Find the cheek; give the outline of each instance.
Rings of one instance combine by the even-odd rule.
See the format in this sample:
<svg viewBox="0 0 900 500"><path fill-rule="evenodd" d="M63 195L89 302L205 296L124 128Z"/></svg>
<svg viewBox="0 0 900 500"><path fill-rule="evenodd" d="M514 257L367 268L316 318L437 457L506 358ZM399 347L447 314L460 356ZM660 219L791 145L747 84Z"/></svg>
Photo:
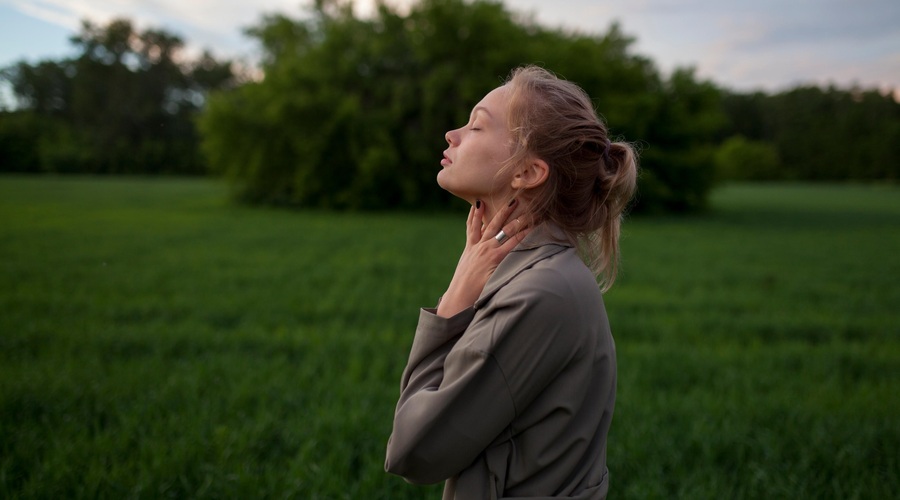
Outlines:
<svg viewBox="0 0 900 500"><path fill-rule="evenodd" d="M511 158L512 152L503 138L496 138L496 145L492 148L491 157L492 163L496 164L496 170L501 169L504 164Z"/></svg>

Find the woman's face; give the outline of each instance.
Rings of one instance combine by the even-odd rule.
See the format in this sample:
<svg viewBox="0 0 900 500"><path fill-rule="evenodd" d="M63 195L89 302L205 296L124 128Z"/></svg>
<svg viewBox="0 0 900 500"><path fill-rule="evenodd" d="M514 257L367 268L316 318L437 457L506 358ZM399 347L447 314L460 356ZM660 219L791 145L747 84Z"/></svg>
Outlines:
<svg viewBox="0 0 900 500"><path fill-rule="evenodd" d="M511 191L510 179L496 176L502 165L512 154L512 140L508 125L509 87L503 86L488 93L473 109L468 123L463 127L447 132L445 137L449 145L441 162L443 169L437 174L437 182L444 189L472 204L477 200L488 201L495 199L504 200Z"/></svg>

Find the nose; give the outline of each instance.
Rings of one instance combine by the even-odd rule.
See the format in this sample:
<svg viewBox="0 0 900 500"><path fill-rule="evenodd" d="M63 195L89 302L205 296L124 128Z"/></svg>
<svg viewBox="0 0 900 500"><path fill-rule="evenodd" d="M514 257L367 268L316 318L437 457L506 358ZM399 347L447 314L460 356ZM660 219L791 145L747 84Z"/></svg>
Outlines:
<svg viewBox="0 0 900 500"><path fill-rule="evenodd" d="M450 146L454 145L454 140L453 136L454 130L451 130L445 133L445 139L448 143Z"/></svg>

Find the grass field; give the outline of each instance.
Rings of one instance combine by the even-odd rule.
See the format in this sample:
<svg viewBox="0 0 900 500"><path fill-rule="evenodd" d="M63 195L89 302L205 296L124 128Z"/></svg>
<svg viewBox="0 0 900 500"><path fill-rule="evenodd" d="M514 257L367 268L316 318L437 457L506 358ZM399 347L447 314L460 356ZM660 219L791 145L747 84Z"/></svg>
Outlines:
<svg viewBox="0 0 900 500"><path fill-rule="evenodd" d="M383 473L383 454L399 383L420 306L432 304L443 291L461 249L464 214L345 214L254 209L228 204L224 187L208 180L174 180L0 177L0 498L303 498L399 499L439 497L440 486L416 487ZM612 498L897 498L900 482L900 186L739 185L716 190L710 213L682 218L634 217L625 224L622 274L606 300L619 352L619 398L609 446Z"/></svg>

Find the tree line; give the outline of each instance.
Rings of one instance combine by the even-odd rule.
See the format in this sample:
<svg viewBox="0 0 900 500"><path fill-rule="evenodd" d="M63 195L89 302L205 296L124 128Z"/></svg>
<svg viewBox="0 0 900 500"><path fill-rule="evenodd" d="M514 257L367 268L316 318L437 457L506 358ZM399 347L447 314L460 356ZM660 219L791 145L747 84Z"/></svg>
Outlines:
<svg viewBox="0 0 900 500"><path fill-rule="evenodd" d="M801 86L772 95L757 92L747 94L723 93L723 107L729 119L717 157L720 176L727 179L762 180L871 181L900 181L900 103L891 95L871 89Z"/></svg>
<svg viewBox="0 0 900 500"><path fill-rule="evenodd" d="M219 61L207 52L192 60L184 54L184 39L158 28L137 31L129 19L116 19L102 27L84 20L80 33L69 39L79 52L76 57L29 64L23 61L2 70L1 76L10 84L17 101L16 110L0 112L0 170L10 172L92 173L105 174L198 174L206 172L206 163L199 153L199 139L194 122L210 91L229 88L237 83L230 61Z"/></svg>
<svg viewBox="0 0 900 500"><path fill-rule="evenodd" d="M900 103L874 90L801 87L776 94L732 92L699 78L687 67L662 76L652 61L633 52L633 41L615 23L599 34L547 28L490 0L421 0L403 13L382 4L371 17L356 17L348 1L316 0L300 20L279 14L266 16L246 33L262 48L261 80L238 79L230 61L218 61L208 54L191 61L183 55L183 39L161 30L136 31L129 21L120 19L100 27L87 22L72 40L80 54L73 59L18 64L2 71L17 98L18 108L0 113L0 171L213 174L228 179L237 197L248 202L331 208L370 209L444 207L452 198L434 185L446 130L465 124L471 107L519 64L538 64L582 86L592 97L614 136L635 142L641 152L641 173L637 211L684 211L702 208L711 185L720 180L897 180L900 174Z"/></svg>

